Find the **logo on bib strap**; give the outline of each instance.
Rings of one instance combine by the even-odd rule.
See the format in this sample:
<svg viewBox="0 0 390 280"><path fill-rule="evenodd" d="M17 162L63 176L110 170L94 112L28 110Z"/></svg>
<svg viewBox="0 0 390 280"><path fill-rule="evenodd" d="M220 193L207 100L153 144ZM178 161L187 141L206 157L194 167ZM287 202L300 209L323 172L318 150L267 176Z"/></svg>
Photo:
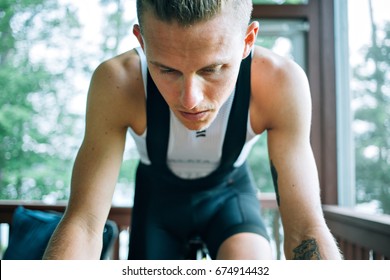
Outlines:
<svg viewBox="0 0 390 280"><path fill-rule="evenodd" d="M206 137L206 130L202 130L200 131L196 131L196 135L197 139L199 137Z"/></svg>

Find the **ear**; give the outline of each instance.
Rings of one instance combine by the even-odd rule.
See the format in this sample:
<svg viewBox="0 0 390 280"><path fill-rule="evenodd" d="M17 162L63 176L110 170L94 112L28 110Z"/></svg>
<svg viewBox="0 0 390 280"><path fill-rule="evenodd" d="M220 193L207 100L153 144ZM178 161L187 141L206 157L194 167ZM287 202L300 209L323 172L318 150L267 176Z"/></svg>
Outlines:
<svg viewBox="0 0 390 280"><path fill-rule="evenodd" d="M139 25L138 24L134 24L133 29L133 33L137 39L142 49L144 49L144 41L141 33L141 29Z"/></svg>
<svg viewBox="0 0 390 280"><path fill-rule="evenodd" d="M244 47L243 59L247 57L250 53L256 41L257 36L259 29L259 23L256 21L254 21L248 26L245 37L244 42L245 46Z"/></svg>

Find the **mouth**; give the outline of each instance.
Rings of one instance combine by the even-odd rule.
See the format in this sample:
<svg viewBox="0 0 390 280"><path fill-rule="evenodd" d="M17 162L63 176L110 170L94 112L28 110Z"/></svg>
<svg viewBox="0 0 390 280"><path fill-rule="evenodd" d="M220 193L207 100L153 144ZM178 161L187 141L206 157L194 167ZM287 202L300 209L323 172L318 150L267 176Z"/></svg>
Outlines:
<svg viewBox="0 0 390 280"><path fill-rule="evenodd" d="M180 111L181 116L186 119L190 121L197 122L197 121L201 121L205 119L209 112L209 110L203 110L205 111L194 112L190 112Z"/></svg>

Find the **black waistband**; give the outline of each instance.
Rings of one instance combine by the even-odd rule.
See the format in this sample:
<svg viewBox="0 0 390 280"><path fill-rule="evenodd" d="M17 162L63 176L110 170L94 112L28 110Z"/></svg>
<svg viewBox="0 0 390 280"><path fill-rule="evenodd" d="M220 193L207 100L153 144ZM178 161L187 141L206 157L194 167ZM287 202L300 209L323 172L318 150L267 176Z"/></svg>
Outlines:
<svg viewBox="0 0 390 280"><path fill-rule="evenodd" d="M233 183L245 176L252 176L247 162L236 168L232 168L230 172L219 172L215 173L211 176L208 176L196 179L183 179L174 175L169 172L163 172L154 165L147 165L141 162L140 162L137 168L136 179L136 189L145 189L145 185L149 191L153 191L153 193L164 193L187 194L215 189L219 187L222 187L227 184Z"/></svg>

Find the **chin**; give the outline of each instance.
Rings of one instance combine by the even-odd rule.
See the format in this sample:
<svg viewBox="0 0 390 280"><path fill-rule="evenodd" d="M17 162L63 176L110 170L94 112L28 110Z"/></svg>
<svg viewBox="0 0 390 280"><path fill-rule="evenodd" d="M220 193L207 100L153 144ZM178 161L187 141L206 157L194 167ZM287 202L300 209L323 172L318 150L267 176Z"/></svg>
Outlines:
<svg viewBox="0 0 390 280"><path fill-rule="evenodd" d="M195 121L181 120L182 124L189 130L195 131L199 131L207 129L212 123L214 119L215 118L209 119L208 117L208 119L200 121Z"/></svg>
<svg viewBox="0 0 390 280"><path fill-rule="evenodd" d="M207 129L210 125L210 123L183 123L183 124L188 130L195 131L199 131Z"/></svg>
<svg viewBox="0 0 390 280"><path fill-rule="evenodd" d="M197 131L205 130L206 129L211 125L215 118L215 114L214 113L210 113L203 118L197 120L191 119L186 118L180 115L181 114L176 115L180 121L188 130Z"/></svg>

